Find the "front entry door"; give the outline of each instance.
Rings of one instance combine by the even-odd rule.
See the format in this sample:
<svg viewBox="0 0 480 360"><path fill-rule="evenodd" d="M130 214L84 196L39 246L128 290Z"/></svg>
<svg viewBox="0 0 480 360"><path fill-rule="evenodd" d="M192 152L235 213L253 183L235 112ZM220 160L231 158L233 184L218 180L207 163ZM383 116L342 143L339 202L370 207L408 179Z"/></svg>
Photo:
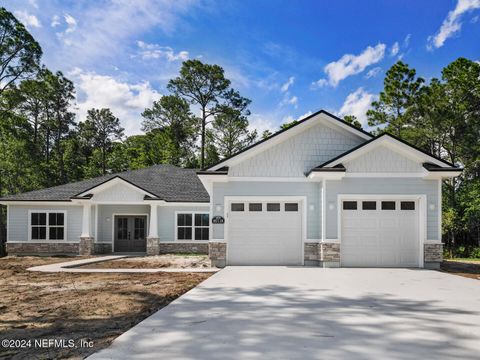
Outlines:
<svg viewBox="0 0 480 360"><path fill-rule="evenodd" d="M147 220L146 216L115 216L115 237L114 252L146 252L146 226Z"/></svg>

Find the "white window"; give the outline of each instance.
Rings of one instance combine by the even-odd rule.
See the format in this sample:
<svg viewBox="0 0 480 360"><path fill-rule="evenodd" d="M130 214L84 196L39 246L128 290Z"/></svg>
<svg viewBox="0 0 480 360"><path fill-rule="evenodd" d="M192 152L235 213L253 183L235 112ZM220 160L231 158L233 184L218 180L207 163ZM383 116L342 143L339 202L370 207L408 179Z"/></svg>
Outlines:
<svg viewBox="0 0 480 360"><path fill-rule="evenodd" d="M209 240L209 213L199 213L193 212L189 213L185 212L181 212L176 214L176 240Z"/></svg>
<svg viewBox="0 0 480 360"><path fill-rule="evenodd" d="M65 240L65 230L66 216L65 212L59 211L31 211L29 215L30 229L30 240L37 240L46 241L51 240Z"/></svg>

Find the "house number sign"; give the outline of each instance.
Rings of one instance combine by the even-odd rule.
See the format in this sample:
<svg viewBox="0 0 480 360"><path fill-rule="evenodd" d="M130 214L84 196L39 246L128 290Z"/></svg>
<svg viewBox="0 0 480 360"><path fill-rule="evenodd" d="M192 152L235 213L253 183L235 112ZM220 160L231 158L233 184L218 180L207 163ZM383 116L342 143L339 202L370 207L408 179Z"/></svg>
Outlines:
<svg viewBox="0 0 480 360"><path fill-rule="evenodd" d="M221 216L214 216L212 219L212 224L224 224L225 221L223 217Z"/></svg>

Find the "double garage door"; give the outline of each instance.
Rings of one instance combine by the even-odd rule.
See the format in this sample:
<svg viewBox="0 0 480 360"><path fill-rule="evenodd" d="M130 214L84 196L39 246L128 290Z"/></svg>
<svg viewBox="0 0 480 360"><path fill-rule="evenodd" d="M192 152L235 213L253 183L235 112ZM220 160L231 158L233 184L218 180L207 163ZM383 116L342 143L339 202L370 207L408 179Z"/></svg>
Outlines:
<svg viewBox="0 0 480 360"><path fill-rule="evenodd" d="M300 202L290 201L252 201L248 202L238 201L230 202L227 216L228 230L227 265L301 265L303 260L302 233L302 214Z"/></svg>

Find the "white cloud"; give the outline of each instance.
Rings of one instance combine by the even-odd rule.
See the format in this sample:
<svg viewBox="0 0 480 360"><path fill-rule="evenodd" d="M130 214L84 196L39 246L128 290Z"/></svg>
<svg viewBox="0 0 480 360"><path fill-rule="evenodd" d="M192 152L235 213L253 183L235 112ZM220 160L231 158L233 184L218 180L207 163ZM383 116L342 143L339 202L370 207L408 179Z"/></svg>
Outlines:
<svg viewBox="0 0 480 360"><path fill-rule="evenodd" d="M338 61L331 62L325 66L324 71L327 75L328 80L326 79L320 79L312 85L319 87L324 86L328 84L335 87L339 84L339 82L352 75L360 73L366 69L367 67L376 63L383 59L385 53L386 45L381 43L380 43L374 47L368 46L360 55L347 54L343 55Z"/></svg>
<svg viewBox="0 0 480 360"><path fill-rule="evenodd" d="M166 59L170 62L180 60L186 60L190 57L188 51L181 51L176 54L171 47L165 46L161 46L157 44L152 44L146 43L142 41L137 41L137 45L140 50L140 54L143 59L157 59L162 58Z"/></svg>
<svg viewBox="0 0 480 360"><path fill-rule="evenodd" d="M368 79L374 77L375 77L382 72L382 68L380 67L376 67L368 71L364 78Z"/></svg>
<svg viewBox="0 0 480 360"><path fill-rule="evenodd" d="M390 50L390 56L394 56L397 55L400 49L399 44L398 42L395 42L392 46Z"/></svg>
<svg viewBox="0 0 480 360"><path fill-rule="evenodd" d="M438 48L442 47L447 39L451 37L456 33L460 31L462 26L461 18L463 14L480 8L480 0L458 0L457 4L454 10L450 11L441 26L437 33L428 37L427 49L431 50L434 48Z"/></svg>
<svg viewBox="0 0 480 360"><path fill-rule="evenodd" d="M366 91L361 87L355 91L349 94L346 98L343 104L338 113L339 116L354 115L361 122L363 126L367 126L367 120L366 113L370 106L372 101L376 100L377 96Z"/></svg>
<svg viewBox="0 0 480 360"><path fill-rule="evenodd" d="M75 18L72 16L68 14L64 14L64 19L67 25L67 30L66 28L65 33L71 33L75 31L77 26L77 22Z"/></svg>
<svg viewBox="0 0 480 360"><path fill-rule="evenodd" d="M14 14L23 25L28 28L40 28L41 24L37 17L34 15L30 14L26 11L15 11Z"/></svg>
<svg viewBox="0 0 480 360"><path fill-rule="evenodd" d="M125 55L131 52L133 44L136 48L136 40L146 33L153 32L159 35L169 35L173 33L182 21L182 16L198 4L199 0L178 0L174 1L166 0L117 0L113 1L96 1L86 2L79 12L75 7L68 14L77 22L76 30L67 33L63 30L62 35L58 37L60 41L53 44L49 52L45 52L45 61L51 68L65 68L65 63L71 67L94 68L109 62L117 63L128 61ZM73 30L71 19L69 17L70 25Z"/></svg>
<svg viewBox="0 0 480 360"><path fill-rule="evenodd" d="M294 81L295 81L295 77L291 76L292 77L289 77L288 81L281 86L281 92L287 92L290 86L293 85Z"/></svg>
<svg viewBox="0 0 480 360"><path fill-rule="evenodd" d="M404 38L403 43L403 47L406 48L409 46L411 38L411 34L406 34L408 35Z"/></svg>
<svg viewBox="0 0 480 360"><path fill-rule="evenodd" d="M60 21L60 17L58 15L54 15L52 18L50 25L52 27L56 27L60 25L61 24Z"/></svg>
<svg viewBox="0 0 480 360"><path fill-rule="evenodd" d="M478 15L474 17L473 17L470 22L473 24L477 23L480 17Z"/></svg>
<svg viewBox="0 0 480 360"><path fill-rule="evenodd" d="M267 115L267 116L262 114L254 113L249 118L249 129L250 131L257 130L258 135L261 136L264 131L268 130L273 133L274 131L275 126L275 122Z"/></svg>
<svg viewBox="0 0 480 360"><path fill-rule="evenodd" d="M38 9L38 4L36 0L29 0L28 3L33 7L37 9Z"/></svg>
<svg viewBox="0 0 480 360"><path fill-rule="evenodd" d="M150 107L154 101L159 99L162 96L147 82L132 84L118 80L111 76L101 75L94 72L87 72L75 67L73 71L68 74L75 82L77 90L77 115L79 121L84 121L88 110L92 108L110 108L115 116L119 118L128 135L137 134L141 133L141 114L146 107Z"/></svg>

